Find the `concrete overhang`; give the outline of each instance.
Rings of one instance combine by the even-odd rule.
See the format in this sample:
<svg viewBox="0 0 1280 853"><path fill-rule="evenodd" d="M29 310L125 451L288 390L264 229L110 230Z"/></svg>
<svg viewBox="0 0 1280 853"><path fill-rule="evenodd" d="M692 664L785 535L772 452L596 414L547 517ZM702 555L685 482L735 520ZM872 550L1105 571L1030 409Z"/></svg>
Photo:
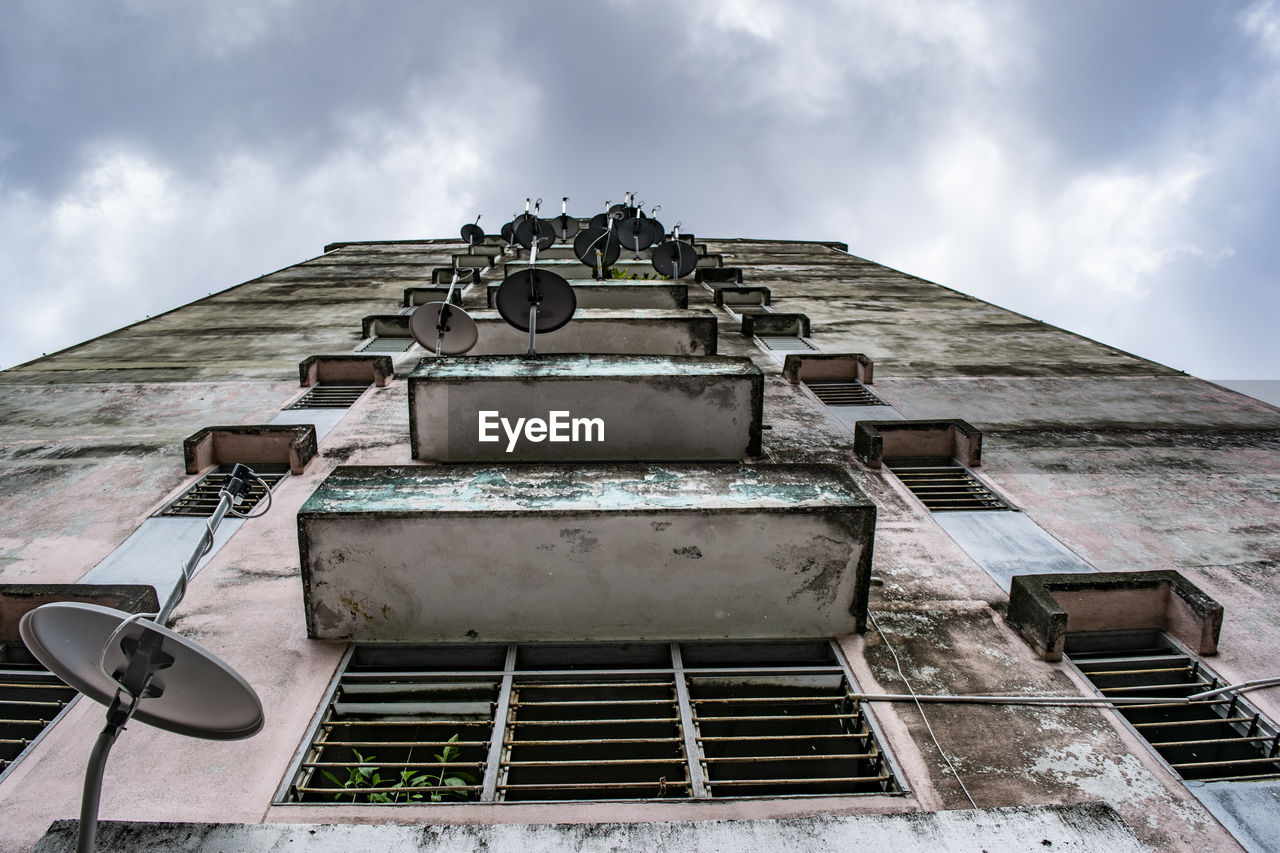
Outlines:
<svg viewBox="0 0 1280 853"><path fill-rule="evenodd" d="M715 354L717 345L717 328L715 315L709 310L653 309L614 310L610 309L579 309L569 323L557 331L537 335L538 353L576 353L703 356ZM468 356L525 353L528 349L528 334L509 326L496 311L470 311L479 328L479 342ZM410 337L409 315L367 315L362 322L362 337Z"/></svg>
<svg viewBox="0 0 1280 853"><path fill-rule="evenodd" d="M1061 660L1067 632L1161 629L1199 655L1215 655L1224 614L1222 606L1175 570L1098 573L1018 575L1012 578L1007 620L1046 661Z"/></svg>
<svg viewBox="0 0 1280 853"><path fill-rule="evenodd" d="M688 285L669 281L598 281L589 279L571 281L579 309L688 309ZM487 288L487 304L491 309L495 306L494 299L501 284L492 282Z"/></svg>
<svg viewBox="0 0 1280 853"><path fill-rule="evenodd" d="M437 267L432 270L432 283L448 285L452 282L454 273L457 272L459 284L480 282L479 268L467 268L457 269L450 267Z"/></svg>
<svg viewBox="0 0 1280 853"><path fill-rule="evenodd" d="M743 269L739 267L707 267L705 268L696 268L694 272L695 282L702 283L741 283L743 279Z"/></svg>
<svg viewBox="0 0 1280 853"><path fill-rule="evenodd" d="M389 355L340 354L336 355L313 355L299 363L299 381L301 386L311 386L321 382L350 383L369 383L383 388L394 373L393 361Z"/></svg>
<svg viewBox="0 0 1280 853"><path fill-rule="evenodd" d="M811 334L811 326L809 317L802 313L776 313L748 314L743 316L741 330L744 336L749 337L760 335L793 335L807 337Z"/></svg>
<svg viewBox="0 0 1280 853"><path fill-rule="evenodd" d="M540 356L486 356L446 359L423 359L409 378L410 433L413 458L448 462L587 461L737 461L760 453L764 373L748 358L592 355L571 354ZM542 425L533 437L516 424L536 418ZM483 411L486 418L488 441L480 441ZM553 434L553 412L562 428Z"/></svg>
<svg viewBox="0 0 1280 853"><path fill-rule="evenodd" d="M129 613L156 613L160 609L156 589L149 585L117 584L78 584L0 584L0 643L20 643L19 624L24 614L47 603L71 602L88 603L112 608Z"/></svg>
<svg viewBox="0 0 1280 853"><path fill-rule="evenodd" d="M404 642L613 640L831 636L865 629L876 509L842 467L830 465L629 465L574 465L338 467L309 498L297 515L307 631L312 638Z"/></svg>
<svg viewBox="0 0 1280 853"><path fill-rule="evenodd" d="M854 454L871 468L880 468L884 459L905 458L952 458L969 467L980 467L982 433L962 419L934 420L857 421L854 431Z"/></svg>
<svg viewBox="0 0 1280 853"><path fill-rule="evenodd" d="M539 253L537 268L555 273L567 279L593 278L593 267L583 263L575 258L567 259L546 259ZM653 265L646 259L634 260L634 253L624 251L622 257L609 268L623 275L631 275L656 274ZM516 272L529 268L528 258L517 260L508 260L503 267L503 278ZM720 267L722 263L721 254L699 255L696 263L698 268L707 267Z"/></svg>
<svg viewBox="0 0 1280 853"><path fill-rule="evenodd" d="M241 463L251 466L255 464L287 464L293 474L300 474L317 453L316 426L308 424L233 425L205 427L184 440L183 447L186 473L196 474L213 465Z"/></svg>
<svg viewBox="0 0 1280 853"><path fill-rule="evenodd" d="M456 253L452 255L453 266L460 269L469 268L486 268L494 265L495 261L502 259L503 251L501 247L493 246L477 245L472 252Z"/></svg>
<svg viewBox="0 0 1280 853"><path fill-rule="evenodd" d="M792 353L786 355L783 366L783 377L793 384L814 380L853 380L865 385L873 384L873 360L860 353L835 354L831 353L798 354Z"/></svg>
<svg viewBox="0 0 1280 853"><path fill-rule="evenodd" d="M431 302L443 302L448 295L450 288L448 284L431 286L421 286L405 288L402 303L405 307L411 307ZM458 286L453 293L452 304L462 306L462 287Z"/></svg>
<svg viewBox="0 0 1280 853"><path fill-rule="evenodd" d="M713 302L718 306L748 305L753 306L766 306L771 304L771 292L769 288L760 286L753 286L749 287L717 287L713 289Z"/></svg>

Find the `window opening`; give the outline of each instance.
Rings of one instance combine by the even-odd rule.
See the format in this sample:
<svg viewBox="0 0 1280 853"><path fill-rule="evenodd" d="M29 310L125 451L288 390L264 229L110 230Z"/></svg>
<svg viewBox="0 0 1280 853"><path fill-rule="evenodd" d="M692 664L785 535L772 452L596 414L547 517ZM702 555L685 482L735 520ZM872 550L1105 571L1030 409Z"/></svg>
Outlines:
<svg viewBox="0 0 1280 853"><path fill-rule="evenodd" d="M1236 781L1280 778L1280 734L1276 726L1234 690L1182 704L1121 704L1114 708L1183 781ZM1186 697L1227 686L1213 671L1159 630L1067 634L1064 655L1094 686L1105 697Z"/></svg>
<svg viewBox="0 0 1280 853"><path fill-rule="evenodd" d="M967 469L951 459L922 457L897 459L885 458L882 463L932 512L958 511L1009 510L1009 506Z"/></svg>
<svg viewBox="0 0 1280 853"><path fill-rule="evenodd" d="M756 337L766 349L776 353L803 352L819 351L816 346L800 336L792 335L757 335Z"/></svg>
<svg viewBox="0 0 1280 853"><path fill-rule="evenodd" d="M0 780L30 747L61 715L66 707L78 694L40 664L22 644L0 644Z"/></svg>
<svg viewBox="0 0 1280 853"><path fill-rule="evenodd" d="M303 396L286 408L290 410L320 408L350 408L369 387L369 383L361 384L326 382L320 382L310 388Z"/></svg>
<svg viewBox="0 0 1280 853"><path fill-rule="evenodd" d="M357 351L363 352L380 353L400 353L407 352L413 343L413 339L409 337L391 337L379 336L374 338Z"/></svg>
<svg viewBox="0 0 1280 853"><path fill-rule="evenodd" d="M477 646L353 646L280 797L281 802L381 804L482 801L487 802L657 800L896 793L901 791L865 711L851 696L851 682L830 640L805 641Z"/></svg>
<svg viewBox="0 0 1280 853"><path fill-rule="evenodd" d="M221 490L227 483L234 465L224 464L206 474L185 492L157 514L160 516L211 517L219 503ZM273 489L289 472L288 464L254 464L249 467ZM248 513L254 510L267 492L257 480L251 480L243 502L236 507L239 512Z"/></svg>
<svg viewBox="0 0 1280 853"><path fill-rule="evenodd" d="M858 381L849 379L829 379L819 380L804 380L805 386L809 388L821 402L829 406L882 406L887 405Z"/></svg>

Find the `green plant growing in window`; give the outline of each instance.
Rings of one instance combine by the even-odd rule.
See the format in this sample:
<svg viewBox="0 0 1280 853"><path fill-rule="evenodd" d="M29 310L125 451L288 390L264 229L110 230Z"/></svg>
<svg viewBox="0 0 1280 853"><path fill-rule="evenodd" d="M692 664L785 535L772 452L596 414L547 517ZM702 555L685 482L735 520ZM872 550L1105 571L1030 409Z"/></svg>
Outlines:
<svg viewBox="0 0 1280 853"><path fill-rule="evenodd" d="M423 801L426 797L420 792L396 790L378 790L383 781L375 756L364 756L352 748L357 763L347 767L347 778L343 779L324 769L322 774L343 790L334 794L334 800L342 800L350 791L351 803L364 802L376 804ZM459 735L455 733L445 745L442 751L434 756L440 764L439 774L419 773L409 769L400 771L399 779L388 779L387 787L391 789L429 787L441 789L429 792L430 802L439 802L448 797L468 798L466 786L476 784L475 776L462 771L450 771L448 765L461 755L461 748L456 745Z"/></svg>
<svg viewBox="0 0 1280 853"><path fill-rule="evenodd" d="M440 772L434 782L434 786L447 789L431 791L431 798L432 802L438 802L447 796L457 796L465 799L468 795L463 786L476 784L476 779L471 775L462 771L449 771L448 764L456 759L461 754L461 749L456 745L459 735L455 733L444 747L441 753L434 755L441 765ZM458 790L446 790L449 788L458 788Z"/></svg>
<svg viewBox="0 0 1280 853"><path fill-rule="evenodd" d="M377 759L371 755L367 757L363 756L353 747L352 751L355 756L357 764L346 767L348 775L345 780L340 779L334 774L327 770L322 770L322 774L345 791L334 794L334 800L341 800L347 791L351 791L351 802L356 803L361 795L361 791L376 787L381 783L381 777L377 766L371 763ZM369 795L365 794L367 801L377 801L368 799Z"/></svg>
<svg viewBox="0 0 1280 853"><path fill-rule="evenodd" d="M609 279L624 280L670 280L669 276L648 273L630 272L623 268L615 267L609 267L607 271Z"/></svg>

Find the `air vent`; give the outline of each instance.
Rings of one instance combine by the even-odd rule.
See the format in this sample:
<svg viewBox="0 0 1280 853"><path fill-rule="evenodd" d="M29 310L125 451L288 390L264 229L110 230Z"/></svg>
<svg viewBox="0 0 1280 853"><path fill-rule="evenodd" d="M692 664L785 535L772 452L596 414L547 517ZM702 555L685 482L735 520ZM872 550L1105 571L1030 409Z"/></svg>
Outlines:
<svg viewBox="0 0 1280 853"><path fill-rule="evenodd" d="M182 495L162 510L158 516L211 517L220 500L220 491L227 484L233 465L222 465L203 477ZM288 465L256 464L251 466L255 473L272 488L290 471ZM253 511L265 494L262 484L255 480L249 483L249 489L242 503L236 507L238 512L247 513Z"/></svg>
<svg viewBox="0 0 1280 853"><path fill-rule="evenodd" d="M21 644L0 644L0 778L2 778L24 752L57 718L77 693L44 668Z"/></svg>
<svg viewBox="0 0 1280 853"><path fill-rule="evenodd" d="M402 353L408 351L413 342L412 337L384 337L380 336L374 338L366 345L360 348L359 352L374 353Z"/></svg>
<svg viewBox="0 0 1280 853"><path fill-rule="evenodd" d="M350 408L355 402L368 388L368 384L350 384L323 382L312 387L300 398L287 408L291 410L321 408Z"/></svg>
<svg viewBox="0 0 1280 853"><path fill-rule="evenodd" d="M769 351L782 353L818 351L818 348L803 338L793 335L760 335L756 337Z"/></svg>
<svg viewBox="0 0 1280 853"><path fill-rule="evenodd" d="M689 688L708 791L712 797L786 796L885 792L892 789L893 777L858 705L847 698L849 687L841 673L829 672L798 676L753 672L730 677L690 677Z"/></svg>
<svg viewBox="0 0 1280 853"><path fill-rule="evenodd" d="M690 792L687 763L683 750L674 680L670 677L631 679L617 676L596 679L522 683L513 687L505 741L510 751L501 766L498 794L502 800L633 799L689 798Z"/></svg>
<svg viewBox="0 0 1280 853"><path fill-rule="evenodd" d="M829 406L880 406L887 405L859 382L852 380L830 379L832 380L808 380L803 383L812 390L819 400Z"/></svg>
<svg viewBox="0 0 1280 853"><path fill-rule="evenodd" d="M1280 779L1280 731L1234 690L1212 696L1178 704L1129 704L1115 708L1182 780L1205 782ZM1065 647L1066 656L1103 696L1141 698L1187 697L1226 686L1209 668L1157 630L1067 635Z"/></svg>
<svg viewBox="0 0 1280 853"><path fill-rule="evenodd" d="M936 460L932 465L918 459L895 460L887 458L882 461L913 494L932 512L990 510L1008 510L1008 505L993 493L967 469L948 460Z"/></svg>
<svg viewBox="0 0 1280 853"><path fill-rule="evenodd" d="M521 646L363 646L353 648L280 797L281 802L368 804L477 801L692 800L757 796L800 796L896 793L900 790L866 712L851 697L851 683L829 640L776 642Z"/></svg>

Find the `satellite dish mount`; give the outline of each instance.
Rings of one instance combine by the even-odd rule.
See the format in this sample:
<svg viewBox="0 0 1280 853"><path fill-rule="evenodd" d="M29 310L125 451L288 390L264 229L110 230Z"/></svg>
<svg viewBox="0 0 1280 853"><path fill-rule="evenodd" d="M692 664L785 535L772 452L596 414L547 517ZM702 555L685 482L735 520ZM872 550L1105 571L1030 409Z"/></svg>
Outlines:
<svg viewBox="0 0 1280 853"><path fill-rule="evenodd" d="M251 687L229 666L185 637L163 627L174 607L181 601L199 560L211 550L216 529L228 512L243 518L255 518L270 509L270 488L246 466L237 463L221 492L219 501L201 539L183 567L181 577L158 614L130 614L97 605L68 602L46 604L23 615L19 633L30 652L64 682L107 707L106 724L93 746L86 770L77 839L77 853L92 853L96 846L97 820L103 776L109 752L123 727L132 719L183 735L220 740L248 738L261 730L264 720L261 702ZM246 515L232 508L243 501L250 479L259 479L268 501L261 512Z"/></svg>

